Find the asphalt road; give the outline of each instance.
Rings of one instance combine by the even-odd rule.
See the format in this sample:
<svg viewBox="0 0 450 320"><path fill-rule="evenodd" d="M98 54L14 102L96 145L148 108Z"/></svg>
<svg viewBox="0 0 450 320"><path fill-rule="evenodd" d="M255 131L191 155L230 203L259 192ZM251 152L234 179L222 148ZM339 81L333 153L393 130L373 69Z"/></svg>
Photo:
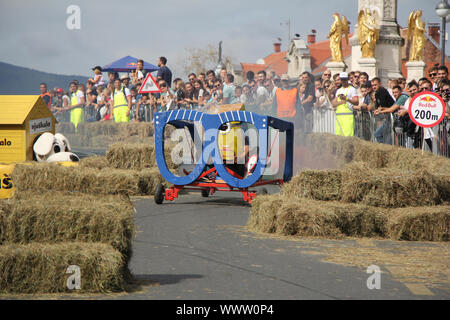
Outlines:
<svg viewBox="0 0 450 320"><path fill-rule="evenodd" d="M294 241L272 238L248 232L244 228L249 217L250 207L244 205L240 194L219 193L208 199L203 198L199 195L181 195L178 200L157 206L152 199L134 199L136 210L136 224L139 232L134 243L130 269L135 277L142 285L138 291L121 296L120 299L297 299L450 299L450 292L439 289L429 288L428 293L414 292L402 283L393 280L389 272L381 272L381 289L368 290L366 282L370 275L356 267L346 267L335 264L322 262L319 254L311 254L308 250L317 250L317 241L326 247L328 242L336 246L336 241L314 240L315 244L304 241ZM355 245L355 240L344 240L338 242L343 245Z"/></svg>

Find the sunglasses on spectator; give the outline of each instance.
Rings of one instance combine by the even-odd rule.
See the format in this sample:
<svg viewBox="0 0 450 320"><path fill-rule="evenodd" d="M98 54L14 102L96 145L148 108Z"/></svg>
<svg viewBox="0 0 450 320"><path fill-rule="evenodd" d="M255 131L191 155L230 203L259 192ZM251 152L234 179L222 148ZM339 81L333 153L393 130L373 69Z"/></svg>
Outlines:
<svg viewBox="0 0 450 320"><path fill-rule="evenodd" d="M191 81L195 80L195 78L189 78L189 81Z"/></svg>
<svg viewBox="0 0 450 320"><path fill-rule="evenodd" d="M168 86L165 84L161 84L160 86L161 88L166 87Z"/></svg>
<svg viewBox="0 0 450 320"><path fill-rule="evenodd" d="M222 86L218 85L213 86L216 88L220 88Z"/></svg>
<svg viewBox="0 0 450 320"><path fill-rule="evenodd" d="M430 73L429 75L430 77L434 77L437 76L437 73Z"/></svg>

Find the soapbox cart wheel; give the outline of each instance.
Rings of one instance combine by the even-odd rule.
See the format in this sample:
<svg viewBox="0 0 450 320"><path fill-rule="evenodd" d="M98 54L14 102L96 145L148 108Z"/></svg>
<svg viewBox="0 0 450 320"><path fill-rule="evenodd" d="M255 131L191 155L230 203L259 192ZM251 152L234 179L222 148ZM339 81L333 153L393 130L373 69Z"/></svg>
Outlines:
<svg viewBox="0 0 450 320"><path fill-rule="evenodd" d="M209 197L209 190L202 189L201 192L202 197L206 198Z"/></svg>
<svg viewBox="0 0 450 320"><path fill-rule="evenodd" d="M155 191L154 199L155 203L159 205L162 204L165 198L165 189L164 185L160 184L158 184Z"/></svg>

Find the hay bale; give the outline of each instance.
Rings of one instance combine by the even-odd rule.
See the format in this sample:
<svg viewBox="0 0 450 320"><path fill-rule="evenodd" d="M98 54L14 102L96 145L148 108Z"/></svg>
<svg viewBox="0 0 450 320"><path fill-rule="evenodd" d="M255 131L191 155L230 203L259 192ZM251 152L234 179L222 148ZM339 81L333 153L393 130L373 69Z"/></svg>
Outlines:
<svg viewBox="0 0 450 320"><path fill-rule="evenodd" d="M48 244L33 243L25 245L9 244L0 246L0 292L7 293L55 293L70 292L74 293L87 292L108 292L123 291L128 274L124 262L120 253L109 245L98 243L68 243ZM67 268L72 265L79 266L81 275L81 290L68 290L67 285L67 280L71 274L66 274Z"/></svg>
<svg viewBox="0 0 450 320"><path fill-rule="evenodd" d="M282 190L283 194L291 196L301 197L319 200L341 200L341 170L304 170L297 175L288 183L283 185Z"/></svg>
<svg viewBox="0 0 450 320"><path fill-rule="evenodd" d="M128 197L105 195L101 196L76 193L49 192L37 193L28 191L17 193L12 199L8 200L8 207L0 211L0 220L2 224L0 228L0 239L4 242L22 244L33 242L53 243L58 242L99 242L109 244L124 255L127 262L131 255L131 244L134 233L134 209Z"/></svg>
<svg viewBox="0 0 450 320"><path fill-rule="evenodd" d="M131 170L122 170L116 169L98 170L90 168L80 167L64 167L56 164L48 163L35 163L28 165L17 164L11 176L16 185L16 188L19 192L28 190L37 191L45 191L49 190L60 191L66 191L88 193L96 195L112 194L135 195L143 195L147 194L145 189L140 181L143 179L139 171ZM158 177L155 174L151 177Z"/></svg>
<svg viewBox="0 0 450 320"><path fill-rule="evenodd" d="M395 168L406 171L411 171L426 170L434 174L439 175L446 175L450 176L450 159L427 152L422 155L421 150L415 149L397 148L393 148L389 155L387 167L391 168Z"/></svg>
<svg viewBox="0 0 450 320"><path fill-rule="evenodd" d="M303 139L305 146L317 152L333 155L340 166L348 163L352 161L354 157L355 150L361 141L361 140L355 137L348 137L344 138L330 134L309 134Z"/></svg>
<svg viewBox="0 0 450 320"><path fill-rule="evenodd" d="M161 175L158 168L151 168L149 169L143 169L143 170L139 172L139 187L141 194L151 194L151 195L155 194L156 188L159 183L166 184L165 180Z"/></svg>
<svg viewBox="0 0 450 320"><path fill-rule="evenodd" d="M273 195L269 196L260 196L255 199L251 210L251 214L248 226L250 230L256 231L277 233L283 235L306 236L320 236L334 238L339 238L346 236L366 237L375 236L384 237L386 233L386 228L387 218L383 209L357 204L349 204L337 202L330 202L318 201L304 198L288 197L281 195Z"/></svg>
<svg viewBox="0 0 450 320"><path fill-rule="evenodd" d="M9 213L9 208L10 206L6 199L0 199L0 217L1 217L5 216L8 211ZM4 241L4 236L5 224L5 220L1 218L0 219L0 246Z"/></svg>
<svg viewBox="0 0 450 320"><path fill-rule="evenodd" d="M58 122L55 127L55 131L56 133L60 133L64 135L69 134L73 134L75 133L75 129L74 125L70 122Z"/></svg>
<svg viewBox="0 0 450 320"><path fill-rule="evenodd" d="M80 123L77 129L77 133L70 129L71 124L64 123L60 125L63 134L65 134L72 146L79 147L84 147L107 148L111 145L118 142L129 143L152 143L153 141L154 128L153 124L144 122L140 123L136 123L132 122L128 123L116 123L112 121L104 121L100 122Z"/></svg>
<svg viewBox="0 0 450 320"><path fill-rule="evenodd" d="M366 163L369 167L374 168L383 168L387 167L389 160L389 155L396 149L400 149L395 147L383 144L369 142L359 139L357 140L353 140L356 144L354 150L353 161L358 162L362 162Z"/></svg>
<svg viewBox="0 0 450 320"><path fill-rule="evenodd" d="M340 165L344 165L353 161L367 163L370 168L389 168L410 171L427 170L435 174L450 175L450 159L443 157L434 155L428 152L422 154L421 150L404 148L388 145L369 142L355 137L343 137L330 134L310 134L303 137L302 141L308 149L326 154L332 154Z"/></svg>
<svg viewBox="0 0 450 320"><path fill-rule="evenodd" d="M149 137L153 136L154 132L154 128L153 124L145 122L140 122L116 123L112 121L103 121L99 122L87 122L79 124L78 128L78 134L91 138L97 136L113 136L124 137L137 136L140 138Z"/></svg>
<svg viewBox="0 0 450 320"><path fill-rule="evenodd" d="M128 169L141 170L145 168L150 168L155 166L155 153L153 145L136 144L132 144L116 143L109 148L106 154L106 158L110 166L114 168L121 169Z"/></svg>
<svg viewBox="0 0 450 320"><path fill-rule="evenodd" d="M141 138L150 137L154 136L154 126L152 123L144 122L132 122L128 123L120 123L118 127L118 132L119 136L137 136Z"/></svg>
<svg viewBox="0 0 450 320"><path fill-rule="evenodd" d="M85 168L91 168L100 170L104 169L109 168L109 165L107 160L105 156L92 156L80 160L79 166Z"/></svg>
<svg viewBox="0 0 450 320"><path fill-rule="evenodd" d="M383 168L387 166L389 154L395 149L399 149L392 146L370 142L354 137L345 137L328 134L310 134L305 139L305 143L307 147L323 154L330 154L335 157L341 166L349 163L353 161L360 162L366 162L371 168Z"/></svg>
<svg viewBox="0 0 450 320"><path fill-rule="evenodd" d="M394 209L389 211L388 232L389 236L395 240L424 241L449 241L450 213L450 205L445 205L443 206L423 207Z"/></svg>
<svg viewBox="0 0 450 320"><path fill-rule="evenodd" d="M93 122L87 123L89 122L80 123L77 128L77 134L90 138L96 136L102 135L107 136L114 136L118 135L118 125L112 121L103 121L99 122Z"/></svg>
<svg viewBox="0 0 450 320"><path fill-rule="evenodd" d="M438 205L450 199L450 184L447 177L443 176L434 175L424 170L413 172L406 172L396 169L373 169L369 167L364 163L359 163L355 162L345 167L342 173L342 177L341 200L345 202L359 202L373 206L390 207L394 208L412 206Z"/></svg>
<svg viewBox="0 0 450 320"><path fill-rule="evenodd" d="M261 232L270 233L276 233L275 225L276 219L276 215L278 208L284 203L284 198L277 194L273 195L269 195L259 196L252 202L251 214L247 225L250 230Z"/></svg>
<svg viewBox="0 0 450 320"><path fill-rule="evenodd" d="M153 143L151 144L138 144L120 143L116 143L109 148L106 154L106 157L110 166L119 169L128 169L139 170L157 167L155 155L155 151ZM167 167L170 169L176 169L179 167L173 163L171 154L174 144L168 142L164 147L164 156L166 160Z"/></svg>
<svg viewBox="0 0 450 320"><path fill-rule="evenodd" d="M312 170L306 170L297 175L288 183L283 185L282 192L286 195L326 201L333 200L346 202L361 203L366 205L393 208L411 206L438 205L450 200L450 175L436 175L424 170L416 172L411 172L388 168L380 169L374 169L362 162L352 162L342 170L328 170L324 171Z"/></svg>
<svg viewBox="0 0 450 320"><path fill-rule="evenodd" d="M90 147L90 140L88 137L77 134L64 134L67 139L69 142L72 148L81 147Z"/></svg>
<svg viewBox="0 0 450 320"><path fill-rule="evenodd" d="M90 138L89 143L91 147L98 148L102 148L106 149L113 145L117 143L132 144L154 144L154 137L125 136L108 136L101 135L95 136Z"/></svg>

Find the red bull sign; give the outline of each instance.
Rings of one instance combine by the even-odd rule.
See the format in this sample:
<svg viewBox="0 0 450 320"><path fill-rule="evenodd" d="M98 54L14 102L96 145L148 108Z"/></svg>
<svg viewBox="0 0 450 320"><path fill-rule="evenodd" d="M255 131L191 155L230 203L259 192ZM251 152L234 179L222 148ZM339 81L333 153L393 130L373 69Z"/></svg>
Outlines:
<svg viewBox="0 0 450 320"><path fill-rule="evenodd" d="M428 128L433 127L437 125L444 119L446 107L446 104L442 98L437 94L429 91L425 91L415 96L411 101L409 107L409 115L412 121L417 125L424 128Z"/></svg>

